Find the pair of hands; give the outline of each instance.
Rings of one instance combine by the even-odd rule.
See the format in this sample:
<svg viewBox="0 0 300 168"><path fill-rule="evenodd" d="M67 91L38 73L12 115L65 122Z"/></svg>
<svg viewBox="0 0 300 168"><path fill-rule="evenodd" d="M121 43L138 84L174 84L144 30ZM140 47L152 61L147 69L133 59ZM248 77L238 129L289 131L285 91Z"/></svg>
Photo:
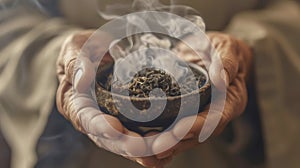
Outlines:
<svg viewBox="0 0 300 168"><path fill-rule="evenodd" d="M57 93L57 104L60 112L73 124L75 128L87 135L100 147L130 159L146 167L162 167L171 161L173 156L199 144L199 134L208 116L209 107L195 117L187 117L180 120L172 129L157 136L151 140L146 140L138 134L127 129L122 125L118 119L99 111L90 93L90 89L93 81L96 75L93 57L103 49L108 48L105 41L109 41L109 35L101 34L103 48L97 46L97 51L82 51L81 49L93 33L93 31L83 31L73 35L66 40L62 48L58 61L58 70L57 72L60 84ZM218 64L213 58L209 62L209 75L212 83L219 89L223 86L227 90L224 111L217 116L220 120L212 135L217 135L224 129L228 122L242 113L246 105L247 99L246 84L246 80L251 64L251 51L246 45L230 36L220 33L214 32L208 34L211 44L219 54L225 71ZM179 56L187 61L202 64L201 60L185 45L177 45ZM192 122L194 123L192 127L186 135L182 135L185 130L185 125ZM179 142L178 144L163 152L159 151L168 144ZM100 66L111 61L110 57L106 55L102 60ZM154 155L150 156L142 157L137 157L149 152L150 149ZM81 52L85 56L78 57ZM156 134L150 133L149 136ZM100 45L99 43L94 45Z"/></svg>

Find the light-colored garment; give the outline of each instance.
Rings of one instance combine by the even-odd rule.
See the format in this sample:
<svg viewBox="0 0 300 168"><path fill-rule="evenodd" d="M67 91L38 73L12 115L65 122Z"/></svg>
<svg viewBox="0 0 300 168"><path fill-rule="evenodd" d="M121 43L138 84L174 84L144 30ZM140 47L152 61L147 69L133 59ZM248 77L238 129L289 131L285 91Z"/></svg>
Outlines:
<svg viewBox="0 0 300 168"><path fill-rule="evenodd" d="M16 9L7 20L2 20L0 27L0 46L1 50L0 55L0 126L5 137L11 147L13 156L12 165L13 168L25 168L32 167L36 161L36 157L35 150L37 141L45 126L50 111L54 103L57 85L55 65L61 44L65 39L67 35L74 31L73 28L67 26L59 19L53 19L49 20L40 14L24 9Z"/></svg>
<svg viewBox="0 0 300 168"><path fill-rule="evenodd" d="M255 12L246 12L234 18L231 24L228 28L228 32L247 41L253 47L255 56L255 64L257 91L263 126L263 129L269 167L286 167L295 168L300 166L299 155L300 157L300 121L300 106L299 102L300 90L299 88L300 84L300 4L292 1L283 1L266 10Z"/></svg>
<svg viewBox="0 0 300 168"><path fill-rule="evenodd" d="M34 151L37 140L43 130L54 101L55 91L57 86L55 72L55 64L61 44L67 35L77 30L67 25L61 19L50 19L29 11L17 10L8 20L4 20L0 25L0 126L13 151L13 168L30 168L35 164L36 158ZM298 100L300 95L299 83L300 51L299 47L300 31L300 12L298 3L288 2L278 4L272 8L238 14L232 21L226 31L245 40L255 49L255 65L260 107L267 149L267 162L270 167L299 167L298 161L300 136L298 129L300 128L299 121L300 117ZM204 144L181 155L168 167L174 168L187 166L192 167L237 167L233 160L227 159L216 144L212 143ZM199 2L195 0L195 5L190 1L189 5L196 6L206 15L208 25L213 29L218 29L224 27L225 21L230 19L234 12L230 10L232 6L249 4L249 6L237 9L235 12L255 6L252 0L246 1L227 2L227 6L216 1L210 1L210 7L214 7L213 10L207 10L204 1ZM141 167L126 160L98 149L92 149L90 159L86 161L87 168L102 165L99 167ZM89 28L101 24L92 17L98 17L97 12L85 8L79 5L78 9L85 9L86 13L79 10L65 9L70 7L67 0L63 0L61 4L64 14L74 23L82 24ZM82 3L94 7L91 3ZM78 5L72 0L72 4Z"/></svg>
<svg viewBox="0 0 300 168"><path fill-rule="evenodd" d="M253 9L261 5L264 0L228 0L224 1L216 0L172 0L173 5L186 5L196 9L199 13L206 23L208 29L213 30L220 30L224 29L225 25L230 21L231 17L241 11L246 10ZM111 4L118 4L122 3L128 5L135 1L151 2L150 1L138 0L76 0L60 0L60 7L64 17L72 23L89 28L97 28L101 26L105 21L99 17L98 10L104 10L106 5ZM164 4L168 4L172 1L168 0L159 0ZM128 9L128 13L133 10Z"/></svg>

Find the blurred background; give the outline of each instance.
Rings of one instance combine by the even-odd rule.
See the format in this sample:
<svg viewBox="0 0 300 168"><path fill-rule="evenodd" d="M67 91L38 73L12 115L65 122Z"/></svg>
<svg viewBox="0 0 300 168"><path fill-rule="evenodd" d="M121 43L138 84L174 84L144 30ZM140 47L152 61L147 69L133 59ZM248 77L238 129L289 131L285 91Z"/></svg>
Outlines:
<svg viewBox="0 0 300 168"><path fill-rule="evenodd" d="M0 162L1 168L28 168L35 167L40 168L113 167L128 167L132 168L140 166L119 156L110 153L98 148L84 135L75 130L71 124L58 112L55 103L55 95L57 86L56 69L56 61L63 41L70 32L86 29L96 29L108 21L100 15L121 15L135 11L131 5L140 1L126 0L0 0ZM248 105L242 116L230 123L221 135L205 143L174 158L173 162L167 166L171 168L182 167L231 167L281 167L298 168L300 164L296 156L300 156L298 142L300 136L299 127L299 101L300 91L299 87L300 61L300 18L299 1L261 0L229 0L225 1L211 0L161 0L160 4L169 5L179 4L195 8L206 23L207 31L219 31L233 35L247 42L253 49L255 56L255 62L252 76L248 83ZM147 4L155 1L147 0Z"/></svg>

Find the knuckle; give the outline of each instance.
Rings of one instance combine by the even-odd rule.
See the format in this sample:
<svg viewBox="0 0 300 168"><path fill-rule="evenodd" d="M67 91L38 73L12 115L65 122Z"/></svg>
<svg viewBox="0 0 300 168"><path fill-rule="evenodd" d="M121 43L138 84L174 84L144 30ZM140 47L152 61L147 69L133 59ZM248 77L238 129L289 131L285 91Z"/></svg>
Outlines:
<svg viewBox="0 0 300 168"><path fill-rule="evenodd" d="M76 47L80 47L86 42L89 37L89 35L85 32L78 32L76 33L75 33L69 36L68 40L67 38L67 43L75 45Z"/></svg>
<svg viewBox="0 0 300 168"><path fill-rule="evenodd" d="M213 134L215 136L220 135L222 132L226 127L231 120L229 116L225 114L223 115L222 115L221 119L218 125Z"/></svg>
<svg viewBox="0 0 300 168"><path fill-rule="evenodd" d="M238 62L235 60L229 57L223 57L222 60L224 69L226 70L229 76L230 80L232 80L234 78L238 71Z"/></svg>
<svg viewBox="0 0 300 168"><path fill-rule="evenodd" d="M76 69L77 65L76 67L76 57L72 57L74 58L70 58L69 60L66 60L65 72L68 82L72 84L73 83L72 81L72 77L74 76Z"/></svg>

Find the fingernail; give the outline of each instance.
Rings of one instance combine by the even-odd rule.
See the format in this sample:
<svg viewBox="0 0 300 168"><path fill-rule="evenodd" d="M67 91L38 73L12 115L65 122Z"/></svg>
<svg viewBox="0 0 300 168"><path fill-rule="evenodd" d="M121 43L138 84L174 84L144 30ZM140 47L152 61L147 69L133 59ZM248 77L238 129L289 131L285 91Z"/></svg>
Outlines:
<svg viewBox="0 0 300 168"><path fill-rule="evenodd" d="M82 69L80 69L76 72L74 80L74 85L76 89L81 78L83 73Z"/></svg>

